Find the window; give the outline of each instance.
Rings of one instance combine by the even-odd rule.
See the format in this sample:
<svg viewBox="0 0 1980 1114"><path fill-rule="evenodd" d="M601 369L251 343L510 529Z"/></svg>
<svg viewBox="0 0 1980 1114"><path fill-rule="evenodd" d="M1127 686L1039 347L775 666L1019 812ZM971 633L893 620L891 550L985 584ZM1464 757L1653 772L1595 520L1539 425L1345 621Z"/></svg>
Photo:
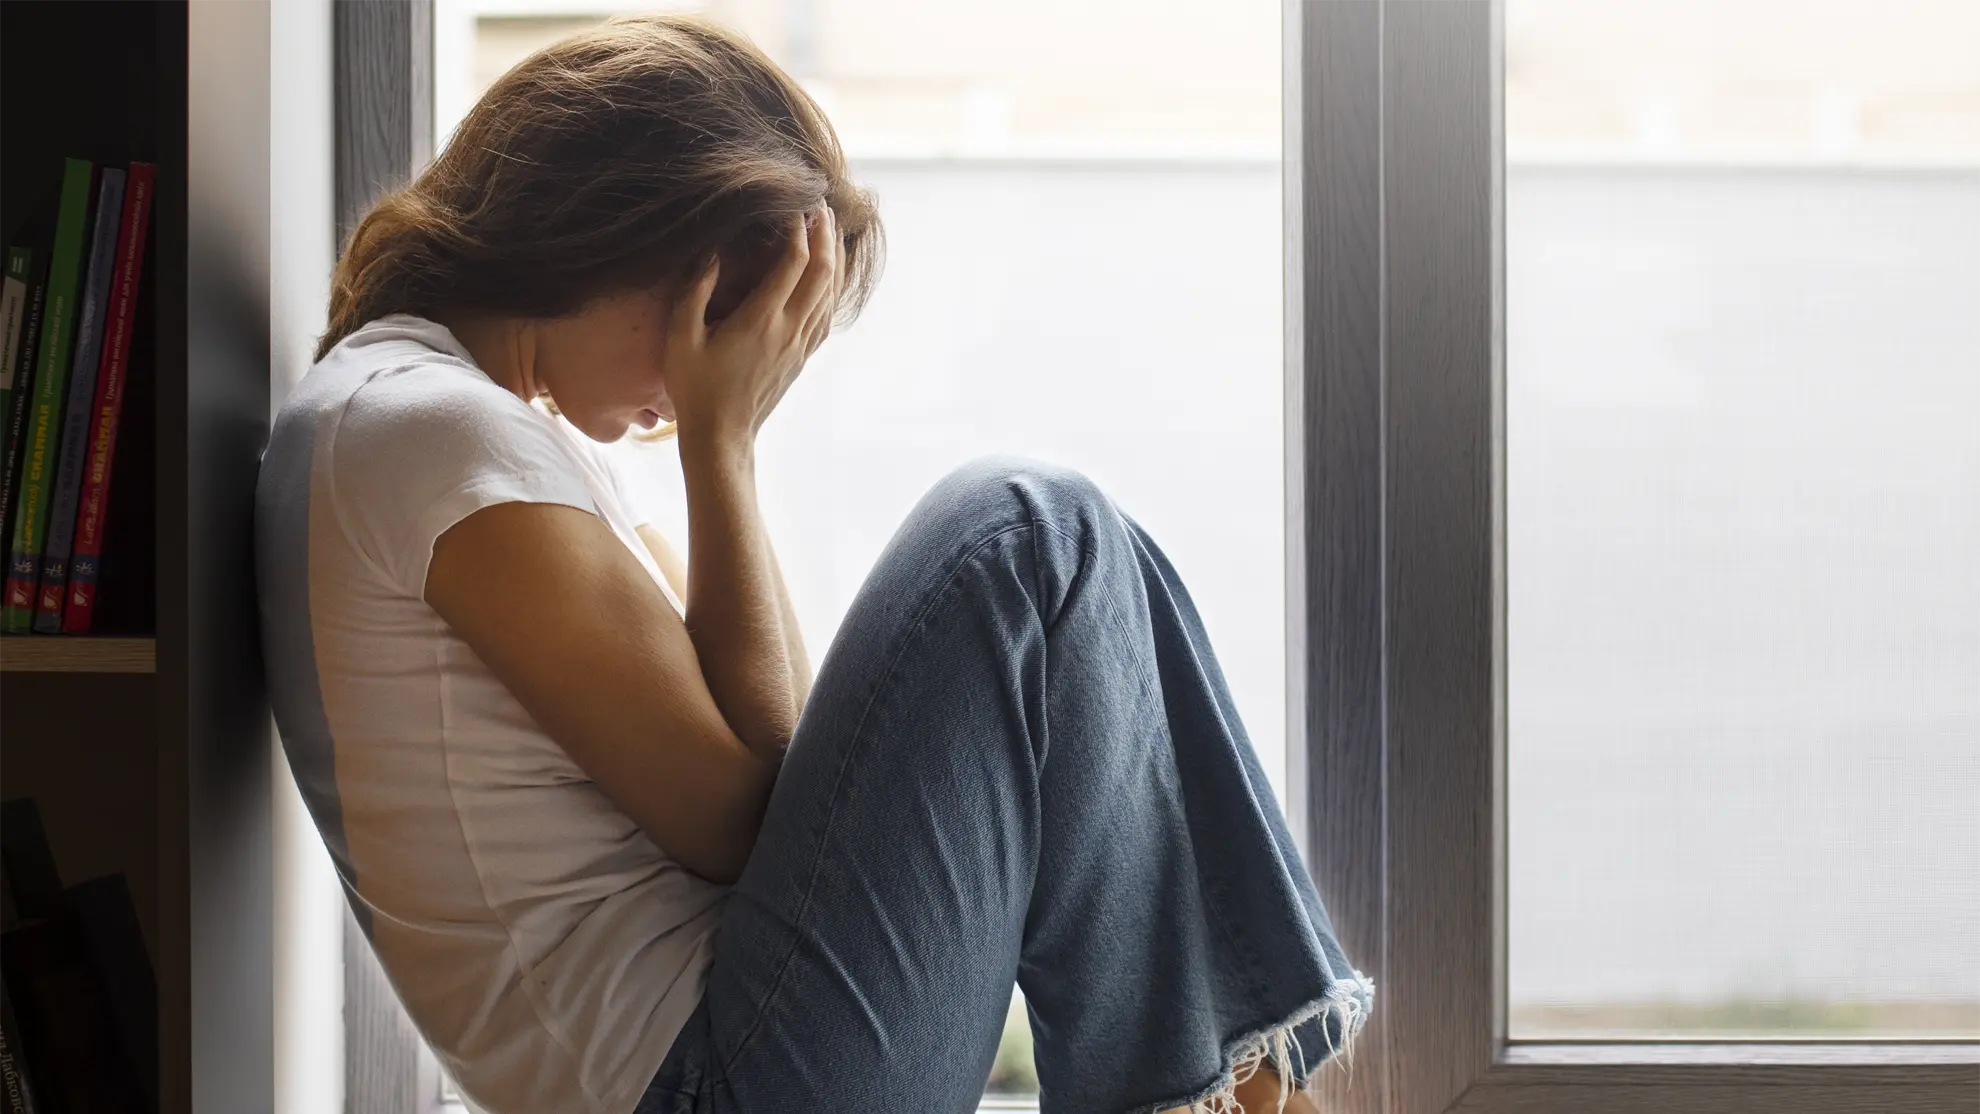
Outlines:
<svg viewBox="0 0 1980 1114"><path fill-rule="evenodd" d="M948 469L985 452L1019 452L1085 470L1162 539L1196 595L1265 768L1284 786L1284 563L1280 7L1274 0L1219 4L1213 16L1184 0L904 4L875 0L810 0L793 4L712 3L694 7L743 30L806 86L836 123L859 183L877 191L889 241L885 276L863 318L823 348L765 430L760 449L761 494L808 644L825 647L862 579L913 502ZM434 100L440 144L487 84L533 49L604 19L616 5L589 0L437 0L434 11ZM986 1103L1024 1108L1036 1093L1027 1018L1015 1000ZM673 449L631 443L618 447L678 542L686 528Z"/></svg>
<svg viewBox="0 0 1980 1114"><path fill-rule="evenodd" d="M1506 11L1505 343L1509 965L1511 1036L1980 1037L1980 610L1980 328L1970 298L1980 287L1980 7L1926 3L1701 5L1508 0Z"/></svg>
<svg viewBox="0 0 1980 1114"><path fill-rule="evenodd" d="M1980 338L1969 307L1980 200L1980 44L1969 5L1603 3L1298 5L1300 306L1299 605L1312 861L1353 955L1370 955L1386 1021L1364 1035L1355 1072L1327 1080L1339 1110L1970 1110L1980 1087L1980 827L1980 606L1969 571L1980 556L1980 463L1970 419L1980 401Z"/></svg>

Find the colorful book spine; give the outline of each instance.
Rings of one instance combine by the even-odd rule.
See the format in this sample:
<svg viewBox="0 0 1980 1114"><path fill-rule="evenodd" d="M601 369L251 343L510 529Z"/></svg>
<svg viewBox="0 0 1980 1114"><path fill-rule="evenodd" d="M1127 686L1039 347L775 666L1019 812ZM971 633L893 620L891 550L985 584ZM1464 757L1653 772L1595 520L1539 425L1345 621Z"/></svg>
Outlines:
<svg viewBox="0 0 1980 1114"><path fill-rule="evenodd" d="M33 798L16 798L0 803L0 880L4 880L5 925L9 935L24 922L59 910L63 885L48 845L37 805ZM13 991L4 972L0 970L0 1026L6 1047L0 1051L0 1081L4 1081L5 1111L10 1114L37 1109L36 1092L28 1060L20 1020L13 1006Z"/></svg>
<svg viewBox="0 0 1980 1114"><path fill-rule="evenodd" d="M87 160L69 159L66 163L51 256L41 341L36 357L34 398L24 435L19 498L10 542L4 606L0 608L0 629L8 633L28 633L32 623L56 455L55 451L66 390L90 204L93 167Z"/></svg>
<svg viewBox="0 0 1980 1114"><path fill-rule="evenodd" d="M34 249L30 247L8 247L6 254L6 277L0 280L0 414L6 414L14 405L14 377L20 365L20 333L28 324L28 283L34 279ZM5 429L0 429L0 454L9 449Z"/></svg>
<svg viewBox="0 0 1980 1114"><path fill-rule="evenodd" d="M67 633L86 633L90 630L103 549L107 502L135 319L155 173L151 164L132 163L129 171L114 283L107 310L107 327L88 435L88 449L61 629Z"/></svg>
<svg viewBox="0 0 1980 1114"><path fill-rule="evenodd" d="M7 933L0 943L0 972L22 1028L23 1043L39 1086L35 1097L68 1114L147 1114L152 1108L127 1059L120 1054L120 1042L108 994L88 954L87 939L73 912L64 908L55 919L28 922Z"/></svg>
<svg viewBox="0 0 1980 1114"><path fill-rule="evenodd" d="M6 991L4 979L0 977L0 1098L4 1099L6 1114L35 1114L40 1109L35 1100L34 1082L21 1043L19 1023L13 1007L11 994Z"/></svg>
<svg viewBox="0 0 1980 1114"><path fill-rule="evenodd" d="M18 479L26 417L31 406L34 375L34 357L40 337L46 289L45 272L38 268L31 275L25 321L18 346L19 352L14 391L8 412L0 416L7 424L7 451L0 465L0 550L4 550L11 533L14 507L18 501ZM5 571L0 569L0 582L5 580Z"/></svg>
<svg viewBox="0 0 1980 1114"><path fill-rule="evenodd" d="M83 285L72 366L58 442L59 449L49 508L49 521L43 548L34 629L43 633L60 633L71 551L105 329L105 313L118 260L117 243L124 210L125 170L105 168L100 176L92 242Z"/></svg>

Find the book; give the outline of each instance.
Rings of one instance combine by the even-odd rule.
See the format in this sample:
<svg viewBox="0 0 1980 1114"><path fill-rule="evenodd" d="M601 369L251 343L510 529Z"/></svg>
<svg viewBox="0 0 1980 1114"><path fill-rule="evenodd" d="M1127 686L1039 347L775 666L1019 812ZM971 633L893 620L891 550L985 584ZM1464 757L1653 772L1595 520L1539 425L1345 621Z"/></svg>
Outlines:
<svg viewBox="0 0 1980 1114"><path fill-rule="evenodd" d="M26 416L31 404L35 362L34 357L40 337L46 287L44 266L38 258L30 279L25 318L18 346L18 365L15 372L14 391L7 413L0 415L0 421L7 422L6 453L0 463L0 552L4 552L11 535L12 512L17 501L18 478ZM0 568L0 581L4 581L6 573Z"/></svg>
<svg viewBox="0 0 1980 1114"><path fill-rule="evenodd" d="M40 1109L35 1100L33 1079L20 1039L20 1028L4 978L0 978L0 1099L7 1114L35 1114Z"/></svg>
<svg viewBox="0 0 1980 1114"><path fill-rule="evenodd" d="M21 1041L37 1081L36 1098L69 1114L135 1114L152 1109L134 1069L121 1054L116 1025L106 992L89 956L85 936L74 912L64 909L57 917L26 923L0 938L0 966L21 1030Z"/></svg>
<svg viewBox="0 0 1980 1114"><path fill-rule="evenodd" d="M42 831L42 815L30 798L0 803L0 935L20 927L26 918L22 910L53 913L53 889L62 885L55 875L55 856L48 848L48 835ZM0 976L0 1114L36 1114L43 1106L36 1099L36 1088L12 995L4 978Z"/></svg>
<svg viewBox="0 0 1980 1114"><path fill-rule="evenodd" d="M113 874L90 879L69 888L64 894L80 923L99 983L103 987L125 1061L155 1109L158 1103L158 1040L156 979L142 933L135 904L123 874Z"/></svg>
<svg viewBox="0 0 1980 1114"><path fill-rule="evenodd" d="M125 170L105 167L100 173L93 234L82 288L71 369L58 438L59 448L49 502L49 518L44 540L33 629L43 633L60 633L68 576L68 568L104 334L104 319L114 271L118 263L117 242L124 211Z"/></svg>
<svg viewBox="0 0 1980 1114"><path fill-rule="evenodd" d="M91 628L105 534L107 502L137 307L137 295L142 274L155 168L145 163L130 164L113 283L105 313L106 331L87 436L87 458L83 470L73 549L69 563L67 596L62 608L61 629L67 633L87 633Z"/></svg>
<svg viewBox="0 0 1980 1114"><path fill-rule="evenodd" d="M4 280L0 280L0 416L11 415L20 356L19 348L27 307L29 283L34 270L34 253L31 248L11 247L8 251L5 267ZM11 455L12 431L10 426L0 430L0 456Z"/></svg>
<svg viewBox="0 0 1980 1114"><path fill-rule="evenodd" d="M0 802L0 860L4 860L6 880L15 914L25 920L53 917L62 906L62 884L37 804L30 796Z"/></svg>
<svg viewBox="0 0 1980 1114"><path fill-rule="evenodd" d="M67 159L51 253L40 342L35 361L34 398L23 435L23 457L19 472L20 487L11 535L4 600L0 600L0 631L26 634L31 627L54 468L56 445L67 383L93 177L93 165L86 160Z"/></svg>

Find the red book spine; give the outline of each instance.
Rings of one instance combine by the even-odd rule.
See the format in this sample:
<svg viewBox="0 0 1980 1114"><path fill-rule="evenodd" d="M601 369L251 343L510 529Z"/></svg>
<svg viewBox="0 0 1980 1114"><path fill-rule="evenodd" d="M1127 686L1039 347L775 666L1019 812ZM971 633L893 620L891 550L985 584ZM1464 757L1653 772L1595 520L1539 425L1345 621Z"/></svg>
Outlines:
<svg viewBox="0 0 1980 1114"><path fill-rule="evenodd" d="M135 315L155 172L152 164L130 163L105 339L99 365L89 438L62 628L65 633L86 633L90 630L104 538L105 514Z"/></svg>

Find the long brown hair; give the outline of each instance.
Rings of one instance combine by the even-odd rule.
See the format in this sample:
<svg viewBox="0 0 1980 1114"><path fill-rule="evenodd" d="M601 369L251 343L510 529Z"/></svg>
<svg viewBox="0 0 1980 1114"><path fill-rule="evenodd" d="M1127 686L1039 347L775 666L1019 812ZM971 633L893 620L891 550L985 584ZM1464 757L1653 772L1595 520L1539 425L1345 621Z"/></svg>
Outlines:
<svg viewBox="0 0 1980 1114"><path fill-rule="evenodd" d="M317 359L369 320L399 311L431 317L462 314L548 319L568 315L603 295L685 283L712 254L721 256L723 276L716 298L736 298L753 286L785 244L792 217L829 203L843 239L846 270L839 309L842 320L857 313L877 280L883 236L873 197L851 183L835 132L810 96L745 37L710 22L685 15L621 18L544 48L509 70L482 96L439 157L412 183L380 199L354 230L335 270L327 331L318 344Z"/></svg>

